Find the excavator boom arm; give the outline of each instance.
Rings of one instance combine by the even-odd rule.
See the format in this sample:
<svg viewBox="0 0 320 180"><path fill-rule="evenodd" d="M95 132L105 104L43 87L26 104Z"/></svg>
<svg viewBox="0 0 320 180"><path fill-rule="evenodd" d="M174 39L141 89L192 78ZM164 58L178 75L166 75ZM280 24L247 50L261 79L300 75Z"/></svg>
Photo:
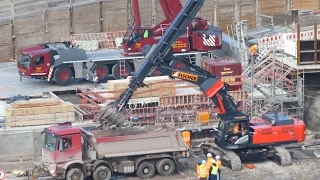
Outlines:
<svg viewBox="0 0 320 180"><path fill-rule="evenodd" d="M139 88L146 86L143 82L144 80L153 69L158 67L162 71L172 77L175 77L183 79L193 83L199 85L201 90L209 97L210 97L219 109L219 113L222 114L237 112L237 107L232 97L228 94L224 84L222 82L219 77L212 76L206 71L198 67L193 65L188 62L183 62L195 70L191 72L184 72L181 70L170 67L165 64L165 60L174 59L171 49L176 40L185 30L202 6L205 0L188 0L184 7L179 13L156 45L153 45L145 57L144 63L131 80L127 88L114 103L101 110L97 119L103 124L114 125L123 125L125 120L122 112L135 91ZM195 79L184 78L178 74L184 75L183 74L189 73L190 77L194 76Z"/></svg>

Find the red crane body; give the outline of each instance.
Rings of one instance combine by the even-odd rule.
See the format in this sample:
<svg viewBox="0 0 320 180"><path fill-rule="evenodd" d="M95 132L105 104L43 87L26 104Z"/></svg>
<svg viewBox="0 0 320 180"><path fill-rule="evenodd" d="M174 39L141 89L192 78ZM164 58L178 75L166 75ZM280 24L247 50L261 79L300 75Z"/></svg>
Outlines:
<svg viewBox="0 0 320 180"><path fill-rule="evenodd" d="M179 0L158 0L162 8L165 19L161 22L153 27L142 26L139 5L139 0L132 0L132 6L134 18L134 26L128 28L127 32L124 37L122 44L124 50L123 54L127 56L134 55L144 55L152 45L157 43L159 40L165 33L170 24L175 18L181 10L183 6ZM187 28L185 33L180 36L172 47L172 51L175 53L187 52L192 51L208 51L222 48L222 34L221 30L214 26L209 25L207 20L197 17L199 18L194 18Z"/></svg>

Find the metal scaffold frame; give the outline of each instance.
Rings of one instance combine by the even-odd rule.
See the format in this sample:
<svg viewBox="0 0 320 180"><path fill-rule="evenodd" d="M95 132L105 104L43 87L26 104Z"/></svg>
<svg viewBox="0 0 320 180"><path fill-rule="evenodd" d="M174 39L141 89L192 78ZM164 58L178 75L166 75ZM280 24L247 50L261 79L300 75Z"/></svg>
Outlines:
<svg viewBox="0 0 320 180"><path fill-rule="evenodd" d="M218 124L215 114L216 114L217 110L213 103L204 95L200 92L195 92L198 86L187 83L181 80L175 80L174 91L175 93L171 95L165 95L161 93L159 97L145 98L137 98L135 101L135 96L140 94L149 93L148 91L134 93L133 102L129 102L124 113L125 113L128 120L130 120L132 125L147 125L163 123L172 123L176 128L199 129L209 129ZM95 119L96 115L98 114L102 104L106 104L117 98L119 94L121 94L123 90L94 92L89 89L80 89L81 93L76 93L82 100L80 107L82 111L88 113L85 115L91 119ZM234 91L230 91L230 95L234 97L234 99L242 105L243 96L242 87L238 90ZM208 112L210 115L208 122L202 122L198 121L197 112ZM233 82L230 84L243 87L242 76L229 76L227 77L222 77L222 80L230 78L238 79L240 81ZM158 89L149 90L155 92L164 92L161 87ZM186 92L191 89L190 93L176 93L179 92ZM164 82L155 82L159 84ZM243 110L242 106L238 108Z"/></svg>
<svg viewBox="0 0 320 180"><path fill-rule="evenodd" d="M276 48L269 48L267 49L259 49L259 54L245 69L243 73L244 79L244 90L247 95L244 99L244 111L254 117L260 117L266 113L277 111L280 113L292 116L303 120L304 96L304 79L298 74L298 70L287 66L283 62L284 54L282 53L276 52Z"/></svg>

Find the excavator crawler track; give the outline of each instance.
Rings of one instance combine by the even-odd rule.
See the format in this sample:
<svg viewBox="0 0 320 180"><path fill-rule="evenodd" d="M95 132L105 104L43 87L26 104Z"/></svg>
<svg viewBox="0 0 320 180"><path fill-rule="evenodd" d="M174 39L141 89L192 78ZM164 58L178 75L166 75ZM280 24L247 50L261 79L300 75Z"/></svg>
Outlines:
<svg viewBox="0 0 320 180"><path fill-rule="evenodd" d="M232 150L228 150L220 148L218 145L210 143L211 144L205 144L205 148L207 152L204 152L205 154L209 152L213 154L214 156L219 155L221 156L223 163L227 165L230 169L234 171L238 171L242 169L242 165L240 157L234 152Z"/></svg>
<svg viewBox="0 0 320 180"><path fill-rule="evenodd" d="M277 162L278 160L279 165L284 166L290 166L292 163L291 156L288 150L281 146L275 146L274 149L276 151L275 158Z"/></svg>

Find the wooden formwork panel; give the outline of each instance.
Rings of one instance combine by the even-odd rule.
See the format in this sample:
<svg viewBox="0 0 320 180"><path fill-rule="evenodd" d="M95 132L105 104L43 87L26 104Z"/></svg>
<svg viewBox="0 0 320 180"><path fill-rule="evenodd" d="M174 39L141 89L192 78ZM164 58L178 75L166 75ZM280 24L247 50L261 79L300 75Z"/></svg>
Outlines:
<svg viewBox="0 0 320 180"><path fill-rule="evenodd" d="M210 21L213 22L213 11L212 11L213 9L211 0L208 1L208 0L204 2L204 4L200 10L199 14L202 18Z"/></svg>
<svg viewBox="0 0 320 180"><path fill-rule="evenodd" d="M291 5L291 9L304 10L316 10L320 9L320 1L318 0L292 0L291 3L292 1Z"/></svg>
<svg viewBox="0 0 320 180"><path fill-rule="evenodd" d="M269 15L279 13L283 13L285 9L285 1L272 1L272 3L269 2L271 1L265 0L260 0L260 2L261 14L265 14Z"/></svg>
<svg viewBox="0 0 320 180"><path fill-rule="evenodd" d="M140 11L141 25L151 25L152 23L152 1L150 0L141 0L137 1L139 2L139 8L141 9Z"/></svg>
<svg viewBox="0 0 320 180"><path fill-rule="evenodd" d="M43 13L36 13L26 16L20 16L15 18L14 30L16 38L16 49L19 49L26 46L29 46L42 43L44 42L44 17Z"/></svg>
<svg viewBox="0 0 320 180"><path fill-rule="evenodd" d="M165 20L165 17L161 6L159 1L155 1L156 11L156 18L155 22L156 20L155 24L159 24L160 23L164 20Z"/></svg>
<svg viewBox="0 0 320 180"><path fill-rule="evenodd" d="M75 117L74 112L65 112L63 113L57 113L47 114L35 115L21 116L7 117L6 120L6 125L7 125L11 127L23 126L42 125L54 124L56 123L69 121L70 122L74 122Z"/></svg>
<svg viewBox="0 0 320 180"><path fill-rule="evenodd" d="M68 8L65 8L61 9L49 10L49 27L50 41L53 42L60 41L61 38L64 38L69 37L69 30L70 32L69 23L69 10Z"/></svg>
<svg viewBox="0 0 320 180"><path fill-rule="evenodd" d="M122 31L127 29L127 12L128 14L127 7L127 0L105 0L103 3L103 15L105 31L109 32L116 31Z"/></svg>
<svg viewBox="0 0 320 180"><path fill-rule="evenodd" d="M0 24L0 33L1 31L0 40L0 54L1 54L0 58L0 62L7 62L13 57L12 46L12 30L11 21L6 22L8 23L4 23Z"/></svg>
<svg viewBox="0 0 320 180"><path fill-rule="evenodd" d="M73 13L73 22L74 32L75 34L80 33L93 33L100 32L99 27L100 21L99 8L99 4L97 3L93 4L77 6L74 6Z"/></svg>

